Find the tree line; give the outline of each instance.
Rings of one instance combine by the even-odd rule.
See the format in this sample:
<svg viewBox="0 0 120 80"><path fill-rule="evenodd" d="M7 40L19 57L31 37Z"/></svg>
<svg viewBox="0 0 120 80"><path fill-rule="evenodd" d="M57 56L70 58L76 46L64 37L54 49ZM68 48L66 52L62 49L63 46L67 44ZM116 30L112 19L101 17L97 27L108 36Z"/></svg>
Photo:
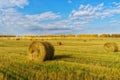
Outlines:
<svg viewBox="0 0 120 80"><path fill-rule="evenodd" d="M0 35L0 37L29 37L33 38L40 37L61 37L62 38L67 37L72 38L76 37L81 38L88 38L86 37L91 38L100 38L98 37L105 38L120 38L120 34L80 34L76 35L72 34L64 35L66 34L63 34L59 35L26 35L22 36L10 35Z"/></svg>
<svg viewBox="0 0 120 80"><path fill-rule="evenodd" d="M41 35L43 36L39 35L35 35L37 36L33 35L34 36L29 35L25 35L24 37L34 37L32 38L37 37L63 37L61 38L68 37L72 38L75 37L82 38L87 37L85 38L89 37L94 38L100 38L98 37L105 38L111 38L109 37L114 38L120 38L120 34L99 34L101 35L97 34L80 34L76 35L72 34L64 35L66 34L63 34L59 35Z"/></svg>

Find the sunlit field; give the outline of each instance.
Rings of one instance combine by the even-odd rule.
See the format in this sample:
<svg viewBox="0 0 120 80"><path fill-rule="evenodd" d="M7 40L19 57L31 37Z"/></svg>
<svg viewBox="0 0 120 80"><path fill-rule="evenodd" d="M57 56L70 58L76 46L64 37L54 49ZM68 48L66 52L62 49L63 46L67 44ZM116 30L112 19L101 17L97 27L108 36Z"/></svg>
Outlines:
<svg viewBox="0 0 120 80"><path fill-rule="evenodd" d="M44 62L29 60L28 55L28 48L32 40L0 40L0 80L120 80L120 39L118 38L101 38L87 39L83 39L79 38L81 39L42 39L37 41L45 41L49 42L53 45L55 49L55 53L54 58L53 60L49 60ZM117 52L106 52L104 49L104 44L107 42L116 42L119 48L119 51ZM61 42L63 44L61 45L57 45L57 42Z"/></svg>

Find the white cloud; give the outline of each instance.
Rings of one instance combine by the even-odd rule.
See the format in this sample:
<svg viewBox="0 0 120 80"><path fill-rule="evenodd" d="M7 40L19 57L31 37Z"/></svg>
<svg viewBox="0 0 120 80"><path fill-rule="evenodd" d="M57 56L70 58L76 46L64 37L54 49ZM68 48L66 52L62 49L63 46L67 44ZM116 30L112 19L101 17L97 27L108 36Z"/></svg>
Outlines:
<svg viewBox="0 0 120 80"><path fill-rule="evenodd" d="M101 19L103 18L110 17L116 14L120 14L120 6L119 8L120 5L115 6L115 5L111 7L113 8L106 8L104 5L104 3L102 3L96 6L91 6L90 4L86 5L80 5L79 9L77 10L73 10L72 14L70 14L70 17L74 19L84 19L82 20L91 19L95 19L100 18L98 19L102 18Z"/></svg>
<svg viewBox="0 0 120 80"><path fill-rule="evenodd" d="M120 26L120 21L118 20L113 20L109 22L112 26Z"/></svg>
<svg viewBox="0 0 120 80"><path fill-rule="evenodd" d="M60 15L57 14L52 12L53 11L50 11L42 13L31 15L24 15L16 10L16 7L22 8L26 5L28 4L27 0L7 0L5 1L7 2L3 1L3 4L1 0L0 2L1 6L0 4L0 26L1 30L0 33L6 32L6 31L11 34L16 34L16 32L24 33L26 33L21 31L26 31L27 33L27 30L34 28L42 28L46 27L45 24L41 24L43 23L39 21L50 21L55 20L60 18ZM5 29L9 29L8 31Z"/></svg>
<svg viewBox="0 0 120 80"><path fill-rule="evenodd" d="M91 4L85 5L80 5L80 6L78 10L74 10L72 13L71 15L70 13L70 17L73 18L86 19L88 19L96 17L95 15L96 15L99 11L100 13L103 8L104 4L102 3L96 6L95 7L90 5Z"/></svg>
<svg viewBox="0 0 120 80"><path fill-rule="evenodd" d="M26 0L0 0L0 8L4 8L17 7L22 8L26 5L28 5L28 1Z"/></svg>
<svg viewBox="0 0 120 80"><path fill-rule="evenodd" d="M58 15L50 11L49 12L41 13L42 14L30 15L26 15L26 19L27 18L31 20L38 21L48 20L52 20L60 18L60 15Z"/></svg>
<svg viewBox="0 0 120 80"><path fill-rule="evenodd" d="M68 3L72 3L72 0L68 0Z"/></svg>
<svg viewBox="0 0 120 80"><path fill-rule="evenodd" d="M14 27L14 26L18 27L22 26L20 27L32 27L30 26L35 27L33 26L37 27L40 26L41 28L41 24L40 21L53 20L57 19L58 17L59 19L59 15L56 14L52 12L47 12L35 15L23 15L19 13L15 10L12 8L9 9L4 11L3 11L1 16L0 16L2 24L1 22L2 25L4 22L5 25Z"/></svg>
<svg viewBox="0 0 120 80"><path fill-rule="evenodd" d="M120 2L113 2L114 5L119 6L120 4Z"/></svg>

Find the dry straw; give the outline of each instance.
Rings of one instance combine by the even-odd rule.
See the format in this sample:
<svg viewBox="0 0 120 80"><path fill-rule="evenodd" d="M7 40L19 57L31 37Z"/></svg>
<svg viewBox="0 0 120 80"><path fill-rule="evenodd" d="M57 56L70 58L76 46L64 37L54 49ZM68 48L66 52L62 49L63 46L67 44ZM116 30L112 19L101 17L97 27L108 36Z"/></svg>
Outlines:
<svg viewBox="0 0 120 80"><path fill-rule="evenodd" d="M54 54L54 48L50 43L46 42L43 42L35 41L31 43L29 47L29 51L28 49L29 53L29 58L33 60L41 61L50 60L53 58Z"/></svg>
<svg viewBox="0 0 120 80"><path fill-rule="evenodd" d="M109 52L118 52L118 47L116 43L112 42L108 42L104 44L104 49Z"/></svg>

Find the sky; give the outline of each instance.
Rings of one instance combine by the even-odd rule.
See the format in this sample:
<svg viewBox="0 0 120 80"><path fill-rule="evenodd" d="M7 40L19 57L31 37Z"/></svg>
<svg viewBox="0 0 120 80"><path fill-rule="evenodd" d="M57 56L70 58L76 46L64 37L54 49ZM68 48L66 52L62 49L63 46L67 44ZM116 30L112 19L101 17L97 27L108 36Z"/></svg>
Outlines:
<svg viewBox="0 0 120 80"><path fill-rule="evenodd" d="M70 34L104 34L102 33L111 34L120 34L120 0L0 0L0 34L20 35L47 35Z"/></svg>

